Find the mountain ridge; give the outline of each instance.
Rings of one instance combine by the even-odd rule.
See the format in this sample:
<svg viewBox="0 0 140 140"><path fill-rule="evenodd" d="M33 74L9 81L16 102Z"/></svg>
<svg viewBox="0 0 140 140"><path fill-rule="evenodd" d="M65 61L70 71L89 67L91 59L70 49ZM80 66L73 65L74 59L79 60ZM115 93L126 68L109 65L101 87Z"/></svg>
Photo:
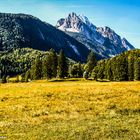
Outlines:
<svg viewBox="0 0 140 140"><path fill-rule="evenodd" d="M10 51L14 49L21 48L31 48L36 50L47 51L53 48L57 52L63 49L67 57L77 61L85 62L88 54L89 54L90 50L93 50L98 60L112 57L121 53L128 50L134 49L134 47L125 39L122 41L119 40L121 38L116 33L109 28L101 28L97 27L90 22L87 17L82 15L78 16L74 13L69 14L68 18L63 18L59 20L56 27L55 27L48 23L44 22L37 18L31 15L23 14L0 13L0 51ZM112 34L117 36L118 40L116 44L113 39ZM64 27L60 25L64 25L65 28L60 29L59 26ZM107 32L109 34L106 34L106 30ZM122 45L117 45L120 43Z"/></svg>
<svg viewBox="0 0 140 140"><path fill-rule="evenodd" d="M56 27L57 28L63 31L73 37L86 46L87 46L88 49L92 49L95 53L102 55L103 58L108 58L119 54L125 51L132 50L134 49L133 45L130 44L127 40L120 37L115 31L108 27L107 26L103 27L97 27L93 24L90 21L86 16L77 15L77 14L73 12L69 14L68 17L58 20ZM89 42L90 40L90 44Z"/></svg>
<svg viewBox="0 0 140 140"><path fill-rule="evenodd" d="M85 62L89 51L84 45L73 38L72 37L57 29L53 26L45 22L43 22L39 19L33 16L25 14L18 14L0 13L0 50L3 51L10 51L17 48L30 48L43 51L47 51L51 49L52 48L57 52L58 52L62 49L63 49L67 57L77 61Z"/></svg>

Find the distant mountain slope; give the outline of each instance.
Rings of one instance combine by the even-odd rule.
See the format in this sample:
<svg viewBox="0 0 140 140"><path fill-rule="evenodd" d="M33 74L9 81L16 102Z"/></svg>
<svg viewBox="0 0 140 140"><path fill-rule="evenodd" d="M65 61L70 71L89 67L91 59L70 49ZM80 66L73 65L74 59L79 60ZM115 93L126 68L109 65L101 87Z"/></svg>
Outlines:
<svg viewBox="0 0 140 140"><path fill-rule="evenodd" d="M79 61L85 61L89 52L89 49L83 45L84 44L78 42L78 41L61 31L57 29L51 25L44 22L32 16L23 14L8 14L0 13L0 51L10 51L17 48L30 48L38 50L46 51L52 48L53 48L58 52L62 49L63 49L67 57Z"/></svg>
<svg viewBox="0 0 140 140"><path fill-rule="evenodd" d="M76 13L72 13L68 15L68 17L60 19L57 23L56 27L61 30L68 34L79 41L80 42L87 46L88 49L93 49L95 53L103 58L108 58L119 54L125 51L131 50L135 49L134 48L127 40L123 38L123 39L111 29L108 27L97 27L90 22L87 17L79 15L79 17Z"/></svg>

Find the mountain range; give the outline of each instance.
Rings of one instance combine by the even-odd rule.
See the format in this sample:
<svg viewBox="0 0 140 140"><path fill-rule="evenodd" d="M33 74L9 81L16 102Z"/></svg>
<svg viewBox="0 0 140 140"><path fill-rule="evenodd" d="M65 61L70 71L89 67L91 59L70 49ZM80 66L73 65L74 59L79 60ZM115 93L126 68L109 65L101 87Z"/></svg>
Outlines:
<svg viewBox="0 0 140 140"><path fill-rule="evenodd" d="M79 16L74 13L69 14L67 18L61 18L57 23L55 27L45 22L44 22L37 18L30 15L21 14L0 13L0 52L10 52L13 50L21 48L31 48L36 50L47 51L53 48L58 52L63 49L67 57L77 61L85 62L88 55L91 49L95 52L97 59L109 58L119 54L125 51L131 50L135 48L124 38L123 39L112 30L108 27L97 27L90 22L87 17L83 16Z"/></svg>
<svg viewBox="0 0 140 140"><path fill-rule="evenodd" d="M98 56L101 58L109 58L114 56L120 54L125 51L132 50L134 49L133 45L132 45L124 38L122 38L110 28L106 26L104 27L97 27L93 24L90 21L86 16L82 15L78 15L75 13L70 13L67 18L62 18L57 22L56 27L69 35L74 38L78 41L85 45L89 50L92 49L96 54Z"/></svg>

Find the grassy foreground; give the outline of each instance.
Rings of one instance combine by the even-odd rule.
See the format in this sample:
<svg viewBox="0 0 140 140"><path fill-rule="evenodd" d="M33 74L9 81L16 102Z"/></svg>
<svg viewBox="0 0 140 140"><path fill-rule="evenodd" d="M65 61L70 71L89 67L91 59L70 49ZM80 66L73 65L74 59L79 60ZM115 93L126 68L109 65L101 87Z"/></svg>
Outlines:
<svg viewBox="0 0 140 140"><path fill-rule="evenodd" d="M108 82L78 81L57 82L37 81L36 82L24 83L17 83L1 84L0 87L0 137L4 137L11 140L21 139L26 140L67 140L93 140L91 139L99 140L97 139L106 140L117 139L124 140L136 140L140 139L140 82Z"/></svg>

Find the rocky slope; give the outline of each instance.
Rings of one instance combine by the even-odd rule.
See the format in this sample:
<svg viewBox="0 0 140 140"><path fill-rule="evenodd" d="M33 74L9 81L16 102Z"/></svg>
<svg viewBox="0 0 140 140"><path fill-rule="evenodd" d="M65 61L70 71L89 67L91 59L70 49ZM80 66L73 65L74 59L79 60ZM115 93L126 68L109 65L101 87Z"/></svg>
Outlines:
<svg viewBox="0 0 140 140"><path fill-rule="evenodd" d="M98 56L101 58L107 58L112 57L121 53L125 51L131 50L135 49L134 48L126 39L122 38L114 31L108 27L97 27L93 24L91 23L87 17L82 15L77 15L76 13L72 13L68 15L68 17L60 19L57 23L56 27L64 32L68 34L83 44L89 49L93 49L93 50L96 54Z"/></svg>

